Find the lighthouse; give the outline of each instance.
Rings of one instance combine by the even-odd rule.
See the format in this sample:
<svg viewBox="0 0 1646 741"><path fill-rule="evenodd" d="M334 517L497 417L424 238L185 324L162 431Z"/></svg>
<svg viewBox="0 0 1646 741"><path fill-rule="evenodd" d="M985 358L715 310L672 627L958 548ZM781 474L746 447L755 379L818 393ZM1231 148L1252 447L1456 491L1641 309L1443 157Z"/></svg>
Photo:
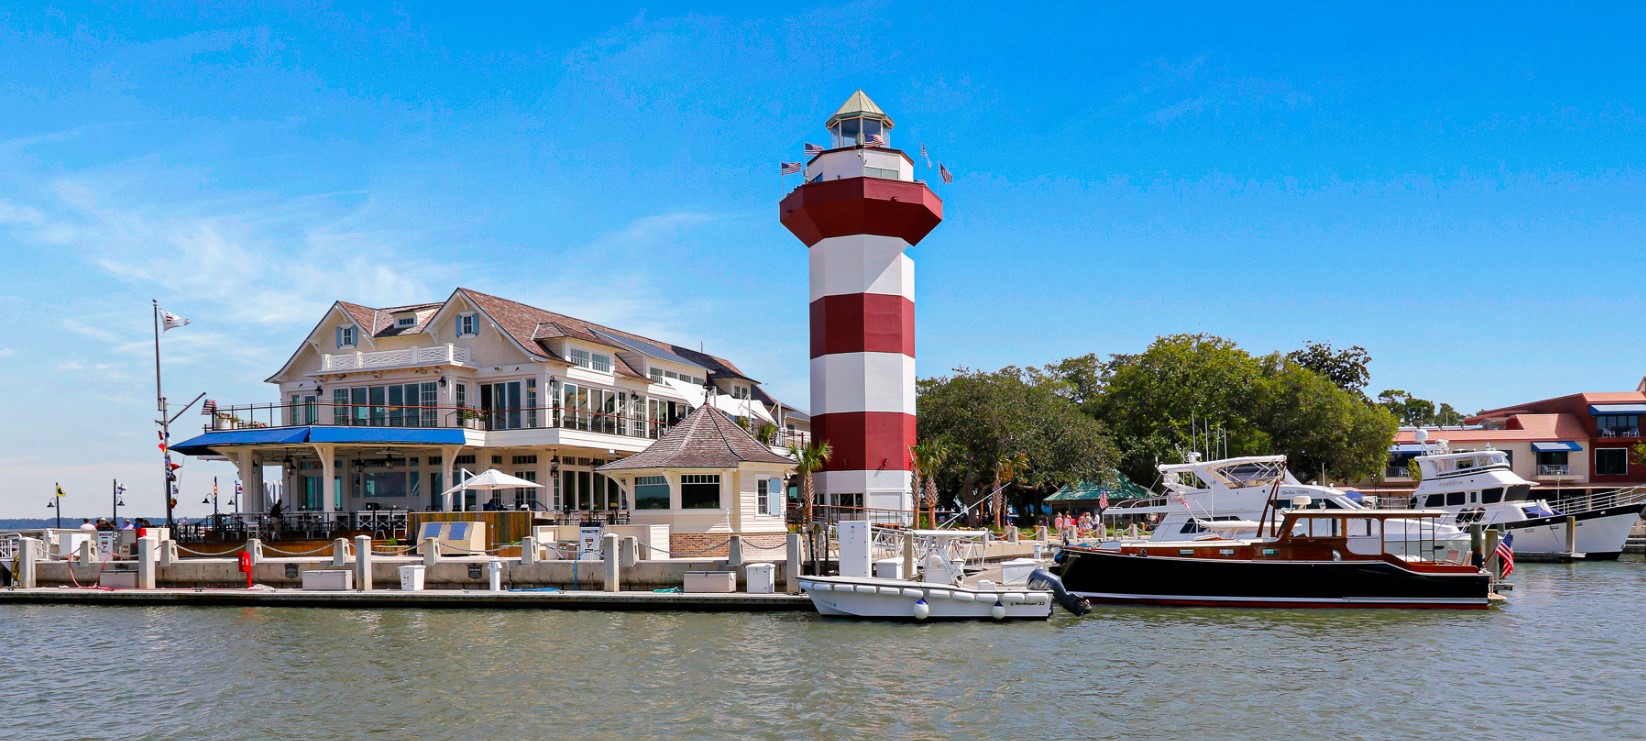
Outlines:
<svg viewBox="0 0 1646 741"><path fill-rule="evenodd" d="M786 196L780 204L780 220L808 249L812 436L831 445L833 454L816 480L820 503L913 513L909 449L916 437L915 394L914 265L904 251L917 244L942 221L942 202L925 184L915 179L915 161L891 145L892 119L859 89L825 123L833 143L804 165L805 182Z"/></svg>

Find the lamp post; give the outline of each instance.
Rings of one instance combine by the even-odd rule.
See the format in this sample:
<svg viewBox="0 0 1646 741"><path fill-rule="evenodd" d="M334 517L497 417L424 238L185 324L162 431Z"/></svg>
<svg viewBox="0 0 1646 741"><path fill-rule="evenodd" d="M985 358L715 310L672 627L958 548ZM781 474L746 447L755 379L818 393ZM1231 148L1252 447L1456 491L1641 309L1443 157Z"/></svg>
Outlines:
<svg viewBox="0 0 1646 741"><path fill-rule="evenodd" d="M212 526L215 531L220 531L220 520L218 512L218 486L217 477L214 476L211 496L203 499L202 504L208 503L212 504L213 508Z"/></svg>
<svg viewBox="0 0 1646 741"><path fill-rule="evenodd" d="M60 499L54 498L48 502L48 508L56 509L56 529L62 529L61 518Z"/></svg>

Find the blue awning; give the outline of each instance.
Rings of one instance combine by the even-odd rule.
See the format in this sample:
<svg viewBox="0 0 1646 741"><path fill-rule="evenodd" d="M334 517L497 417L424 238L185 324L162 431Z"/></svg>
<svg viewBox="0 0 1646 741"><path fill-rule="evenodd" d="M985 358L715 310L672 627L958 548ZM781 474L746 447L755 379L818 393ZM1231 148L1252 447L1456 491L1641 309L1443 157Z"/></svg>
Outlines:
<svg viewBox="0 0 1646 741"><path fill-rule="evenodd" d="M1610 404L1590 405L1589 410L1591 415L1646 415L1646 403L1635 403L1633 404Z"/></svg>
<svg viewBox="0 0 1646 741"><path fill-rule="evenodd" d="M187 455L209 455L214 447L303 443L308 438L308 427L296 427L294 428L268 428L215 431L209 432L172 446L173 451Z"/></svg>
<svg viewBox="0 0 1646 741"><path fill-rule="evenodd" d="M344 444L465 445L465 433L459 429L398 428L389 427L305 426L297 427L212 431L172 446L172 450L185 455L199 456L212 454L212 448L253 445L272 445L309 443Z"/></svg>
<svg viewBox="0 0 1646 741"><path fill-rule="evenodd" d="M1564 452L1581 452L1581 447L1578 443L1571 441L1546 441L1544 442L1535 442L1531 443L1531 448L1533 452L1543 453Z"/></svg>
<svg viewBox="0 0 1646 741"><path fill-rule="evenodd" d="M375 444L460 445L464 445L466 441L464 433L461 429L372 427L326 426L309 427L308 442L336 444L364 443Z"/></svg>

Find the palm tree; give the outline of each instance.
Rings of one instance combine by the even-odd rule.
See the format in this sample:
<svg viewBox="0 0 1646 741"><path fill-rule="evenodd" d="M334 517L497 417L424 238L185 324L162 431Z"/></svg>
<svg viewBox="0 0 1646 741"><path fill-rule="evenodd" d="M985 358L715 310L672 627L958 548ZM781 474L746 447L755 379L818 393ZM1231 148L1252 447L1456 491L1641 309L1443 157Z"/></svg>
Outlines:
<svg viewBox="0 0 1646 741"><path fill-rule="evenodd" d="M801 477L801 493L804 525L812 522L814 496L813 472L820 471L832 455L832 446L826 440L807 444L803 447L791 446L789 450L790 456L796 460L797 470Z"/></svg>
<svg viewBox="0 0 1646 741"><path fill-rule="evenodd" d="M910 448L915 476L913 483L916 503L924 503L924 507L928 512L928 522L934 529L937 525L935 510L938 495L936 481L939 470L950 453L950 445L939 439L925 439ZM921 496L922 479L924 484L924 496Z"/></svg>
<svg viewBox="0 0 1646 741"><path fill-rule="evenodd" d="M1019 475L1023 474L1027 470L1029 461L1028 456L1023 453L1009 455L1002 453L995 466L993 507L994 511L993 517L995 527L1001 527L1003 523L1004 501L1004 486L1008 485Z"/></svg>

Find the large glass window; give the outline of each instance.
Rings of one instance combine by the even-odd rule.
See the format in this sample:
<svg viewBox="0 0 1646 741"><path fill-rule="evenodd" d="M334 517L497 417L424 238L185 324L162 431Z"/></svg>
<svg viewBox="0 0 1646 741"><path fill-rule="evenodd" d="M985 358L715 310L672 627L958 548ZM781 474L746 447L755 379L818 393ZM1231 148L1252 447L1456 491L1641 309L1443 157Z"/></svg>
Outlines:
<svg viewBox="0 0 1646 741"><path fill-rule="evenodd" d="M681 487L681 509L721 509L720 482L720 475L683 475Z"/></svg>
<svg viewBox="0 0 1646 741"><path fill-rule="evenodd" d="M639 477L635 480L634 507L638 510L655 510L670 509L670 491L666 478L662 476Z"/></svg>
<svg viewBox="0 0 1646 741"><path fill-rule="evenodd" d="M1596 415L1596 424L1602 436L1611 437L1639 437L1639 415Z"/></svg>
<svg viewBox="0 0 1646 741"><path fill-rule="evenodd" d="M1603 448L1595 450L1595 475L1627 475L1627 449L1621 448Z"/></svg>

